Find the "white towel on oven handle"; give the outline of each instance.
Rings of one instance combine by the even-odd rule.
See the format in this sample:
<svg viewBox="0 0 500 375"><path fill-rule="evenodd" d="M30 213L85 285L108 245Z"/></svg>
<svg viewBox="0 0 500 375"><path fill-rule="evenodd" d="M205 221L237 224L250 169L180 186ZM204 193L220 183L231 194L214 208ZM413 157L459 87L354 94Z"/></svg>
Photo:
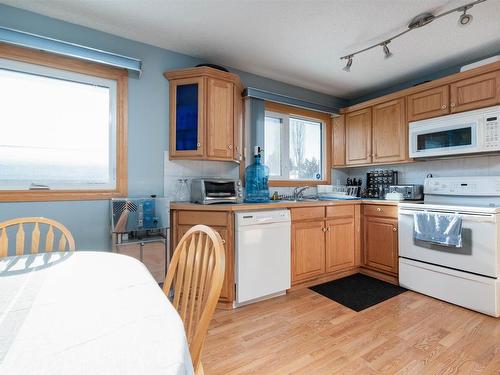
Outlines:
<svg viewBox="0 0 500 375"><path fill-rule="evenodd" d="M450 214L426 212L416 212L413 214L414 218L414 239L433 243L445 246L460 248L462 247L462 218L460 214Z"/></svg>

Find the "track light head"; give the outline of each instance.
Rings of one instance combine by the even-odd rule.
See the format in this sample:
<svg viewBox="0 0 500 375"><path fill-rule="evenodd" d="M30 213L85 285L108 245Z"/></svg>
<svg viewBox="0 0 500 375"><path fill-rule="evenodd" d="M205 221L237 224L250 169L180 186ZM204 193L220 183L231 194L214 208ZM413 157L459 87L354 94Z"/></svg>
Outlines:
<svg viewBox="0 0 500 375"><path fill-rule="evenodd" d="M467 13L467 7L465 7L462 15L460 15L458 22L459 26L463 27L467 26L472 22L473 18L473 16Z"/></svg>
<svg viewBox="0 0 500 375"><path fill-rule="evenodd" d="M348 61L346 65L343 69L344 71L349 72L353 62L353 56L348 56Z"/></svg>
<svg viewBox="0 0 500 375"><path fill-rule="evenodd" d="M394 55L393 54L389 49L388 45L390 42L391 41L387 41L381 44L382 45L385 57L385 59L387 59Z"/></svg>

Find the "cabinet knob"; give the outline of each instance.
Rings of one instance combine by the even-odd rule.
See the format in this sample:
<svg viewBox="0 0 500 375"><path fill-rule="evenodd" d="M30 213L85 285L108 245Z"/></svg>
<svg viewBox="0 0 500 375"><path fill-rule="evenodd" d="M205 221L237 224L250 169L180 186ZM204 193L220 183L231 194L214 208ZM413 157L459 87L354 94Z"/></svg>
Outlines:
<svg viewBox="0 0 500 375"><path fill-rule="evenodd" d="M397 230L396 226L395 228L394 226L392 230L394 231L392 232L394 232L398 231Z"/></svg>
<svg viewBox="0 0 500 375"><path fill-rule="evenodd" d="M227 147L229 147L227 148L231 150L232 149L232 145L230 143Z"/></svg>
<svg viewBox="0 0 500 375"><path fill-rule="evenodd" d="M198 149L199 148L201 147L201 143L199 141L197 144Z"/></svg>
<svg viewBox="0 0 500 375"><path fill-rule="evenodd" d="M383 211L382 208L378 207L376 210L379 212L382 212Z"/></svg>
<svg viewBox="0 0 500 375"><path fill-rule="evenodd" d="M226 242L226 240L224 239L222 239L222 243L225 244Z"/></svg>
<svg viewBox="0 0 500 375"><path fill-rule="evenodd" d="M455 103L451 102L453 103L450 103L450 107L453 108L455 107Z"/></svg>
<svg viewBox="0 0 500 375"><path fill-rule="evenodd" d="M324 232L326 232L327 228L323 227L322 230Z"/></svg>
<svg viewBox="0 0 500 375"><path fill-rule="evenodd" d="M446 103L445 105L444 103L441 107L442 110L445 110L447 107Z"/></svg>
<svg viewBox="0 0 500 375"><path fill-rule="evenodd" d="M329 233L331 231L331 227L328 227L327 230Z"/></svg>

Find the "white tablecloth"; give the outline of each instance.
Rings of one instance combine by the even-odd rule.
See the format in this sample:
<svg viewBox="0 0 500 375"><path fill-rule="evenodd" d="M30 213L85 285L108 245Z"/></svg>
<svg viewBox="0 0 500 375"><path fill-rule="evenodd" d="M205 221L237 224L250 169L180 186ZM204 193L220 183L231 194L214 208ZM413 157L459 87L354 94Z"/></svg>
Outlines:
<svg viewBox="0 0 500 375"><path fill-rule="evenodd" d="M113 253L80 251L82 252L51 253L0 259L0 374L92 375L125 374L137 375L158 374L194 374L182 322L177 313L142 263L130 257Z"/></svg>

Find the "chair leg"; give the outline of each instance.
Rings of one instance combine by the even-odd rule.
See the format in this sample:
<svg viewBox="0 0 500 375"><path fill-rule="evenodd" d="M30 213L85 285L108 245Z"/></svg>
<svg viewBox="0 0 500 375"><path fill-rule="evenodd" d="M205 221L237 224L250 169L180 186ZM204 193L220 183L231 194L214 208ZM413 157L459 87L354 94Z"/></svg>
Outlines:
<svg viewBox="0 0 500 375"><path fill-rule="evenodd" d="M202 364L201 361L200 361L197 367L195 375L204 375L204 369Z"/></svg>

